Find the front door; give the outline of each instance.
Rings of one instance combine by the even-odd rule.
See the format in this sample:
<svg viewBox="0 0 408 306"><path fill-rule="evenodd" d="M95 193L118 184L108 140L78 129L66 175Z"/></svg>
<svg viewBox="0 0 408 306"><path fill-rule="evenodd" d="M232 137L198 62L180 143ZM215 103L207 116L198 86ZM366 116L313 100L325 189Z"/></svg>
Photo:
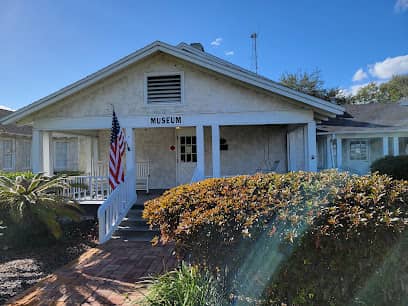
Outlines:
<svg viewBox="0 0 408 306"><path fill-rule="evenodd" d="M195 128L181 128L176 130L177 142L177 185L185 184L190 183L195 169L197 165L197 149L195 132Z"/></svg>

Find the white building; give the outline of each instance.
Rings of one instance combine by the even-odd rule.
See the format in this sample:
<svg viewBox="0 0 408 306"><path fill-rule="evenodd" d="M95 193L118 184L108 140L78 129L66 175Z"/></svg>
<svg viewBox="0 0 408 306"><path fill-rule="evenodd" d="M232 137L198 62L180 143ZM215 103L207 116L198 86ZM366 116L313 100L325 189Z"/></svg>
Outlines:
<svg viewBox="0 0 408 306"><path fill-rule="evenodd" d="M318 169L336 168L358 174L365 174L369 172L371 164L376 160L385 156L391 155L395 156L402 155L408 155L408 104L405 100L399 103L395 103L381 104L383 103L348 105L345 106L346 111L344 115L338 116L320 124L317 126L318 162Z"/></svg>
<svg viewBox="0 0 408 306"><path fill-rule="evenodd" d="M94 178L105 174L108 156L112 109L113 104L121 125L125 130L130 150L126 153L127 183L105 201L106 193L102 198L105 207L115 206L113 197L128 195L120 201L128 204L135 200L134 184L148 173L151 187L163 189L209 177L217 177L268 171L317 170L316 122L343 114L343 107L293 90L204 52L200 44L189 45L184 43L174 46L159 42L154 42L105 68L11 114L2 121L7 124L29 125L33 127L32 146L32 167L35 172L43 171L51 175L55 171L53 150L66 149L53 147L51 139L55 135L62 134L80 138L77 169L87 174L91 191L77 196L89 200L94 200L104 192L100 182Z"/></svg>

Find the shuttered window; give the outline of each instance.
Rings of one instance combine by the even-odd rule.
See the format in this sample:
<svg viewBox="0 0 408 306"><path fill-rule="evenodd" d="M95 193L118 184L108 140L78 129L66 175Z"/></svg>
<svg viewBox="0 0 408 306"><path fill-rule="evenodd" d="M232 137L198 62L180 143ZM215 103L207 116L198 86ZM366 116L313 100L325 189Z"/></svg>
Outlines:
<svg viewBox="0 0 408 306"><path fill-rule="evenodd" d="M171 75L157 75L147 76L147 104L162 103L181 103L182 99L182 74L173 74Z"/></svg>
<svg viewBox="0 0 408 306"><path fill-rule="evenodd" d="M22 150L21 154L22 158L22 166L23 170L27 170L31 169L31 141L29 140L24 140L22 143Z"/></svg>
<svg viewBox="0 0 408 306"><path fill-rule="evenodd" d="M78 170L78 139L71 139L69 140L58 140L54 142L54 171L58 172L61 171L74 171Z"/></svg>
<svg viewBox="0 0 408 306"><path fill-rule="evenodd" d="M10 139L4 139L6 140L2 140L2 166L3 170L14 170L14 165L15 157L14 152L15 154L14 147L14 141Z"/></svg>

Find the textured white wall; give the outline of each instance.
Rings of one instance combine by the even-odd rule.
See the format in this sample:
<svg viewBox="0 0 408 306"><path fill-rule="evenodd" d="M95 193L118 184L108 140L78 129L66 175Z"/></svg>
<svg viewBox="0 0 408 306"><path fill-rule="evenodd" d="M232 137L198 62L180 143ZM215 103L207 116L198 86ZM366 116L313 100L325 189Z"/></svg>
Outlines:
<svg viewBox="0 0 408 306"><path fill-rule="evenodd" d="M287 171L286 147L286 126L223 126L220 130L220 137L225 138L228 145L228 151L221 151L221 174L226 175L249 174L255 173L257 169L266 169L265 160L275 161L276 160L281 160L277 172L283 172ZM175 128L148 128L144 129L135 129L136 159L140 161L145 160L151 160L151 189L157 189L168 188L176 186L176 151L171 151L170 146L176 145L175 132ZM211 176L212 172L211 132L211 128L205 126L205 158L206 176ZM99 151L101 158L108 160L109 138L109 130L99 132Z"/></svg>
<svg viewBox="0 0 408 306"><path fill-rule="evenodd" d="M118 116L132 116L140 115L145 116L157 114L193 114L228 113L274 111L279 111L305 112L299 106L294 104L291 100L241 83L177 59L168 55L158 54L134 65L78 93L68 97L53 105L48 107L24 120L27 121L50 118L72 118L102 116L111 117L111 104L115 105ZM185 101L184 105L170 105L152 106L144 104L144 81L145 73L158 72L180 72L184 72L184 81Z"/></svg>

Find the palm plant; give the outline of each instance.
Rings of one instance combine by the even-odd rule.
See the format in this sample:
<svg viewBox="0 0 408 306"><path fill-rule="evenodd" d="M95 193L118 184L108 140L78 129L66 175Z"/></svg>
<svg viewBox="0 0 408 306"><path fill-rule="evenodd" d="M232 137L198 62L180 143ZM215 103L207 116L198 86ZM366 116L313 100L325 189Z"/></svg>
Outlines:
<svg viewBox="0 0 408 306"><path fill-rule="evenodd" d="M30 178L23 176L19 176L14 179L11 179L4 176L0 176L0 210L2 214L7 216L12 223L18 225L35 230L35 225L42 224L58 240L62 234L60 223L61 218L67 218L76 221L80 221L81 210L76 202L65 196L63 196L61 191L65 188L69 187L65 176L60 176L48 177L42 174L38 174Z"/></svg>

